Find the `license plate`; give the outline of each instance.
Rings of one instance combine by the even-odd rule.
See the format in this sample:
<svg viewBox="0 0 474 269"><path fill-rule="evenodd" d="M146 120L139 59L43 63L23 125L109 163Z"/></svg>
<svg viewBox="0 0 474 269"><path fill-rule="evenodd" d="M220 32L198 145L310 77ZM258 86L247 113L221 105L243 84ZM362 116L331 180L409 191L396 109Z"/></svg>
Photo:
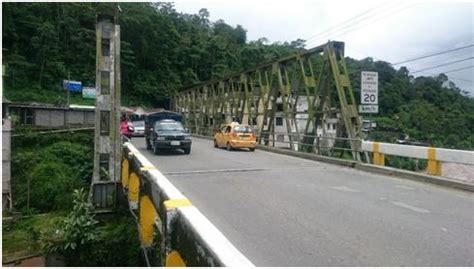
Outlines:
<svg viewBox="0 0 474 269"><path fill-rule="evenodd" d="M170 145L175 146L179 146L180 145L180 141L172 141L171 140Z"/></svg>

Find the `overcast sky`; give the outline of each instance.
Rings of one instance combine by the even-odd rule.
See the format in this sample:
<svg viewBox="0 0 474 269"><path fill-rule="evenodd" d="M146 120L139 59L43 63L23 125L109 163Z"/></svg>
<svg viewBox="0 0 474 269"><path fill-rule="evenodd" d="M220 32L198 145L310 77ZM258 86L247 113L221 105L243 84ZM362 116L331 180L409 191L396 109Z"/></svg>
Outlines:
<svg viewBox="0 0 474 269"><path fill-rule="evenodd" d="M240 23L247 31L247 39L252 41L265 36L270 42L295 40L299 38L307 40L307 48L321 44L329 39L344 41L346 45L346 55L358 59L369 56L395 63L429 54L474 44L474 2L410 1L401 2L395 1L306 1L302 0L272 1L177 1L174 6L178 12L197 13L200 8L206 8L210 13L211 22L221 19L234 26ZM474 46L465 49L404 64L412 72L468 58L474 57ZM474 96L474 69L470 68L460 71L446 73L459 87ZM462 68L474 65L474 58L461 62L444 66L414 75L431 75Z"/></svg>

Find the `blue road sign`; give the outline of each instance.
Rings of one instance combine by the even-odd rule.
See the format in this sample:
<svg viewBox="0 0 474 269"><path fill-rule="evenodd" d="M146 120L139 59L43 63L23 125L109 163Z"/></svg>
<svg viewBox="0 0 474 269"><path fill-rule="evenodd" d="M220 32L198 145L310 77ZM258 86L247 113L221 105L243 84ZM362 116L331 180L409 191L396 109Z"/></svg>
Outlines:
<svg viewBox="0 0 474 269"><path fill-rule="evenodd" d="M73 81L63 80L63 85L64 89L69 90L71 92L76 92L81 93L82 91L82 82L78 81Z"/></svg>

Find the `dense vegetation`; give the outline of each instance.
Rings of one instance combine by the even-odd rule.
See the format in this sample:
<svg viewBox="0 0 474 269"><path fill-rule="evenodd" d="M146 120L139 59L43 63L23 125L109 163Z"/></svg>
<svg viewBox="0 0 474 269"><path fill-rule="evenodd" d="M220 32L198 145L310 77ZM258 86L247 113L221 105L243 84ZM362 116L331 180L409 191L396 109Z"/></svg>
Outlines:
<svg viewBox="0 0 474 269"><path fill-rule="evenodd" d="M60 255L66 266L134 266L143 265L136 224L126 209L120 209L116 214L100 219L91 214L91 205L87 201L93 166L93 132L57 134L39 134L24 128L12 141L12 184L14 212L19 212L28 217L7 222L3 226L3 258L8 260L41 253L45 255ZM43 215L30 215L36 213L47 213Z"/></svg>
<svg viewBox="0 0 474 269"><path fill-rule="evenodd" d="M209 13L204 9L193 15L177 13L169 3L120 3L123 12L120 14L121 38L122 89L125 103L160 106L166 106L170 92L193 83L223 76L230 71L235 71L294 51L296 47L301 46L299 41L283 44L263 45L265 39L247 43L246 31L242 26L232 27L222 21L211 23L209 19ZM34 93L58 95L64 100L65 94L59 92L60 82L69 76L73 80L80 80L85 85L95 85L95 3L7 3L3 10L3 42L8 65L6 86L8 96L12 99L30 100L38 95Z"/></svg>
<svg viewBox="0 0 474 269"><path fill-rule="evenodd" d="M92 204L87 200L88 192L82 189L73 191L73 200L74 206L67 216L62 218L47 229L41 232L39 239L44 255L60 255L64 260L66 266L105 266L109 267L118 266L144 266L141 257L141 251L136 224L129 214L127 210L121 209L113 215L105 216L100 220L92 213L93 208Z"/></svg>
<svg viewBox="0 0 474 269"><path fill-rule="evenodd" d="M40 254L47 256L59 254L61 259L66 266L144 266L136 224L127 211L120 211L105 218L91 215L87 208L91 206L85 202L87 192L76 191L73 195L75 207L68 212L56 212L40 215L34 215L24 218L7 221L4 220L2 230L2 252L3 261L14 260L21 257Z"/></svg>
<svg viewBox="0 0 474 269"><path fill-rule="evenodd" d="M170 93L190 84L224 76L229 73L254 66L259 63L304 49L304 40L290 42L269 44L265 38L254 41L247 40L245 28L239 25L233 27L220 20L211 23L207 9L202 9L196 14L185 14L177 12L170 3L120 3L122 12L119 17L121 28L121 53L123 104L167 107ZM65 94L60 89L60 81L68 77L82 81L84 85L93 85L95 80L95 3L6 3L3 7L3 33L4 55L8 64L5 94L14 101L38 101L60 103L65 102ZM359 101L360 70L379 72L379 92L380 112L376 118L380 130L372 134L373 138L384 141L393 141L406 135L412 139L438 146L468 149L473 149L474 100L464 94L444 74L434 77L412 77L404 66L397 70L389 63L368 58L359 61L347 57L347 63L354 90Z"/></svg>
<svg viewBox="0 0 474 269"><path fill-rule="evenodd" d="M12 144L12 192L15 210L25 213L44 213L59 210L70 210L72 206L72 195L74 189L89 187L92 175L93 161L93 132L88 133L66 134L54 134L40 135L32 133L27 133L23 136L13 137Z"/></svg>

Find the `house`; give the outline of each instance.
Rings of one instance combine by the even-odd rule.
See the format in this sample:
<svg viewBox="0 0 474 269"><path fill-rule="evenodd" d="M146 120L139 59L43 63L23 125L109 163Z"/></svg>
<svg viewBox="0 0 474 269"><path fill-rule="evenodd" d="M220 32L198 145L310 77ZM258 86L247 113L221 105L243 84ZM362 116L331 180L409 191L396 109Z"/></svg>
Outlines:
<svg viewBox="0 0 474 269"><path fill-rule="evenodd" d="M95 120L94 118L95 110L94 106L82 106L78 105L62 106L57 106L49 104L44 104L32 102L33 103L14 103L10 104L10 110L13 117L15 117L15 124L22 126L29 126L39 128L54 128L94 126Z"/></svg>

